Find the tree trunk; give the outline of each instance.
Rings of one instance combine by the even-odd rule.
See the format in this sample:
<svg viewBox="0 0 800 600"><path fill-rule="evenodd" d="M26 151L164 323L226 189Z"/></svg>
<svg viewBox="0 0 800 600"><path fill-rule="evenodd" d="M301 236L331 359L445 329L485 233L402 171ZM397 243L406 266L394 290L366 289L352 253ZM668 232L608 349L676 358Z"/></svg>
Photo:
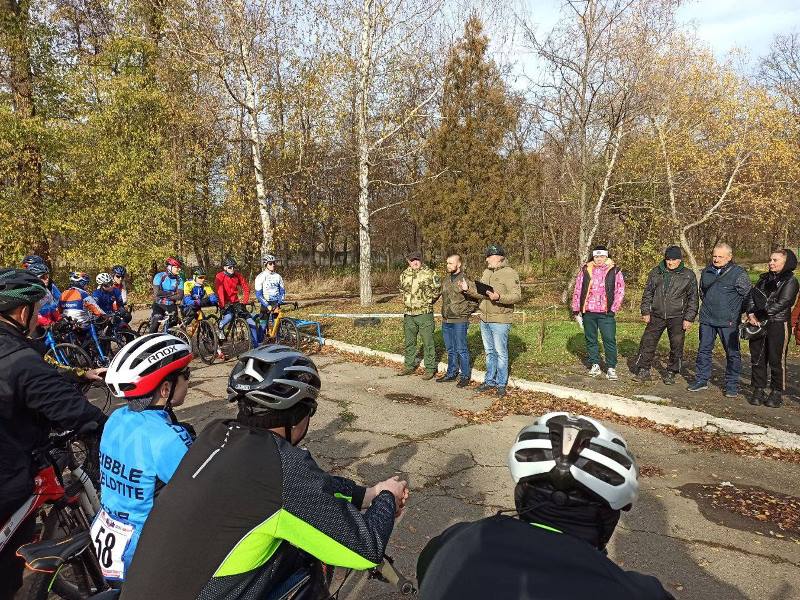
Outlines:
<svg viewBox="0 0 800 600"><path fill-rule="evenodd" d="M368 111L368 102L372 65L372 46L375 28L375 17L373 13L373 0L364 0L361 18L360 53L358 68L358 86L356 99L357 127L358 178L359 190L358 212L359 234L359 262L360 302L362 306L368 306L373 304L371 276L372 265L371 256L369 187L369 165L370 151L367 127Z"/></svg>

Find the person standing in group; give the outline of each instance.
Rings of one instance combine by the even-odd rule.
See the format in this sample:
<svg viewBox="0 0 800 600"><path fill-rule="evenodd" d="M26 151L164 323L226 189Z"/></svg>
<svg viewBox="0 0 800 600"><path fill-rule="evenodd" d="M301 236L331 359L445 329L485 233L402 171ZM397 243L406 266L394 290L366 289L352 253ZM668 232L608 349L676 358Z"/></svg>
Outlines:
<svg viewBox="0 0 800 600"><path fill-rule="evenodd" d="M464 387L469 384L471 376L471 365L467 339L470 315L476 310L479 302L466 297L460 286L460 281L468 281L462 267L461 255L453 254L446 259L446 267L448 275L442 283L442 334L448 357L448 369L443 377L437 378L437 382L442 383L458 380L457 387Z"/></svg>
<svg viewBox="0 0 800 600"><path fill-rule="evenodd" d="M747 320L751 325L763 328L762 334L751 338L749 344L752 367L752 395L748 402L752 405L763 405L772 408L781 407L783 400L782 395L786 389L786 360L791 333L790 325L792 308L797 298L800 287L794 273L797 266L797 257L791 249L783 248L771 253L767 272L762 274L750 294L746 303ZM768 364L771 376L769 397L766 393Z"/></svg>
<svg viewBox="0 0 800 600"><path fill-rule="evenodd" d="M675 375L681 371L685 334L697 316L699 304L697 279L695 273L684 265L680 246L670 246L665 251L664 260L649 273L641 303L642 318L647 325L641 339L634 380L645 381L650 379L650 370L658 343L665 329L667 330L670 346L669 362L663 380L666 385L675 384Z"/></svg>
<svg viewBox="0 0 800 600"><path fill-rule="evenodd" d="M280 306L285 298L286 292L284 281L282 277L276 270L277 257L268 254L262 257L263 271L256 276L254 285L256 296L261 306L262 326L263 331L259 331L259 336L263 337L269 330L275 317L275 312Z"/></svg>
<svg viewBox="0 0 800 600"><path fill-rule="evenodd" d="M505 395L509 372L509 362L508 341L515 305L523 299L518 272L508 265L504 248L497 244L492 244L485 250L485 258L487 266L480 279L480 291L476 282L463 280L459 284L462 291L474 298L480 299L480 324L482 340L486 357L486 373L484 381L478 388L480 392L495 389L499 398Z"/></svg>
<svg viewBox="0 0 800 600"><path fill-rule="evenodd" d="M258 334L255 322L243 306L249 303L250 290L247 280L237 269L237 264L235 259L229 257L224 259L222 264L223 270L217 273L215 280L215 287L219 308L223 315L218 324L218 335L220 339L225 339L224 327L238 316L245 319L250 329L253 345L258 345ZM242 299L239 298L239 289L242 293Z"/></svg>
<svg viewBox="0 0 800 600"><path fill-rule="evenodd" d="M732 247L725 243L720 243L712 250L712 262L701 272L699 290L701 299L699 345L696 362L696 380L687 388L691 393L707 389L712 367L712 354L716 338L718 335L726 355L725 388L724 396L731 398L737 397L741 367L741 357L738 327L745 300L748 296L752 287L747 273L744 268L734 263Z"/></svg>
<svg viewBox="0 0 800 600"><path fill-rule="evenodd" d="M608 248L599 244L592 251L592 258L583 266L576 280L572 301L572 311L576 320L583 328L590 365L589 376L596 377L601 374L598 329L602 338L606 362L606 377L610 380L618 380L616 370L617 361L616 324L615 316L622 307L625 291L625 284L623 274L610 258Z"/></svg>
<svg viewBox="0 0 800 600"><path fill-rule="evenodd" d="M418 251L413 251L406 256L408 267L401 273L399 289L403 295L404 309L404 331L405 353L404 369L398 374L409 375L416 371L417 337L421 336L423 344L425 373L423 379L432 379L436 372L436 363L434 339L435 321L434 323L433 305L441 295L442 287L438 275L431 269L422 263L422 254Z"/></svg>
<svg viewBox="0 0 800 600"><path fill-rule="evenodd" d="M173 257L166 259L166 270L156 274L152 281L154 299L148 333L155 333L158 329L160 320L164 318L164 315L169 314L173 324L178 322L178 306L183 297L183 279L180 275L181 262Z"/></svg>

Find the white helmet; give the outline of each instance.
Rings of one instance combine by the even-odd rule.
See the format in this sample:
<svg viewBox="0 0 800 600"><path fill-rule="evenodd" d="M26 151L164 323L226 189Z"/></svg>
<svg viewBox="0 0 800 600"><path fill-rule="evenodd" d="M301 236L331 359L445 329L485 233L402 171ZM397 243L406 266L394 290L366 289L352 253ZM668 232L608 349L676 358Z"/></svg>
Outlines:
<svg viewBox="0 0 800 600"><path fill-rule="evenodd" d="M635 459L621 436L593 418L561 412L551 412L540 417L531 425L524 427L519 433L508 455L508 465L514 482L544 480L560 490L580 489L601 500L614 510L627 509L634 503L638 495L638 469Z"/></svg>
<svg viewBox="0 0 800 600"><path fill-rule="evenodd" d="M168 376L185 368L193 358L190 346L178 337L165 333L155 333L136 338L125 345L112 359L105 376L105 382L115 397L129 399L150 396Z"/></svg>
<svg viewBox="0 0 800 600"><path fill-rule="evenodd" d="M108 285L113 284L113 278L109 273L101 272L96 277L96 282L98 286Z"/></svg>
<svg viewBox="0 0 800 600"><path fill-rule="evenodd" d="M277 260L275 256L270 254L269 254L262 256L262 264L265 264L271 262L273 263Z"/></svg>

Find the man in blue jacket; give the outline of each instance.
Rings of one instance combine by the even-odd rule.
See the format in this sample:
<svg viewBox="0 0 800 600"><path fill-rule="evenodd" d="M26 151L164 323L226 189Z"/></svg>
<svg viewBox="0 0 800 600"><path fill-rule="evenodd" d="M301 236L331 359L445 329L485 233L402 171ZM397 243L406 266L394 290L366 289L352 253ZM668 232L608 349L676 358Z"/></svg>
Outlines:
<svg viewBox="0 0 800 600"><path fill-rule="evenodd" d="M696 380L687 389L694 392L707 389L711 373L713 348L718 335L726 354L725 396L730 398L737 397L741 367L741 357L738 330L744 302L748 296L752 286L747 273L744 268L734 263L731 245L722 243L713 248L712 261L702 272L700 278L700 295L701 299L699 345L696 363Z"/></svg>

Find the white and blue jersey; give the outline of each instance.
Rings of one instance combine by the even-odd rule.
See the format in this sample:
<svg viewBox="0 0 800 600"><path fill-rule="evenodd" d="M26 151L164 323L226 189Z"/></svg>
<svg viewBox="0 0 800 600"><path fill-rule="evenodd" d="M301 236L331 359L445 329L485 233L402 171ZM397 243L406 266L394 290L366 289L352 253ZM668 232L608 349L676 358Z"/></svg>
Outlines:
<svg viewBox="0 0 800 600"><path fill-rule="evenodd" d="M174 300L170 299L170 295L183 291L184 282L183 278L178 275L173 275L167 272L160 272L155 275L153 280L154 292L154 302L162 305L169 306L175 304Z"/></svg>
<svg viewBox="0 0 800 600"><path fill-rule="evenodd" d="M255 285L256 295L261 305L263 306L280 304L283 300L285 296L285 289L283 280L281 275L275 272L265 270L258 274L255 280Z"/></svg>
<svg viewBox="0 0 800 600"><path fill-rule="evenodd" d="M137 413L126 406L113 412L105 425L100 443L101 504L103 509L95 520L92 529L92 538L100 537L104 541L108 531L122 532L112 544L112 548L100 547L101 553L105 548L107 561L101 565L107 578L124 579L124 573L130 566L142 528L152 508L155 497L163 486L169 482L192 442L192 438L185 428L173 422L171 415L166 410L146 409ZM118 568L107 571L115 563Z"/></svg>

